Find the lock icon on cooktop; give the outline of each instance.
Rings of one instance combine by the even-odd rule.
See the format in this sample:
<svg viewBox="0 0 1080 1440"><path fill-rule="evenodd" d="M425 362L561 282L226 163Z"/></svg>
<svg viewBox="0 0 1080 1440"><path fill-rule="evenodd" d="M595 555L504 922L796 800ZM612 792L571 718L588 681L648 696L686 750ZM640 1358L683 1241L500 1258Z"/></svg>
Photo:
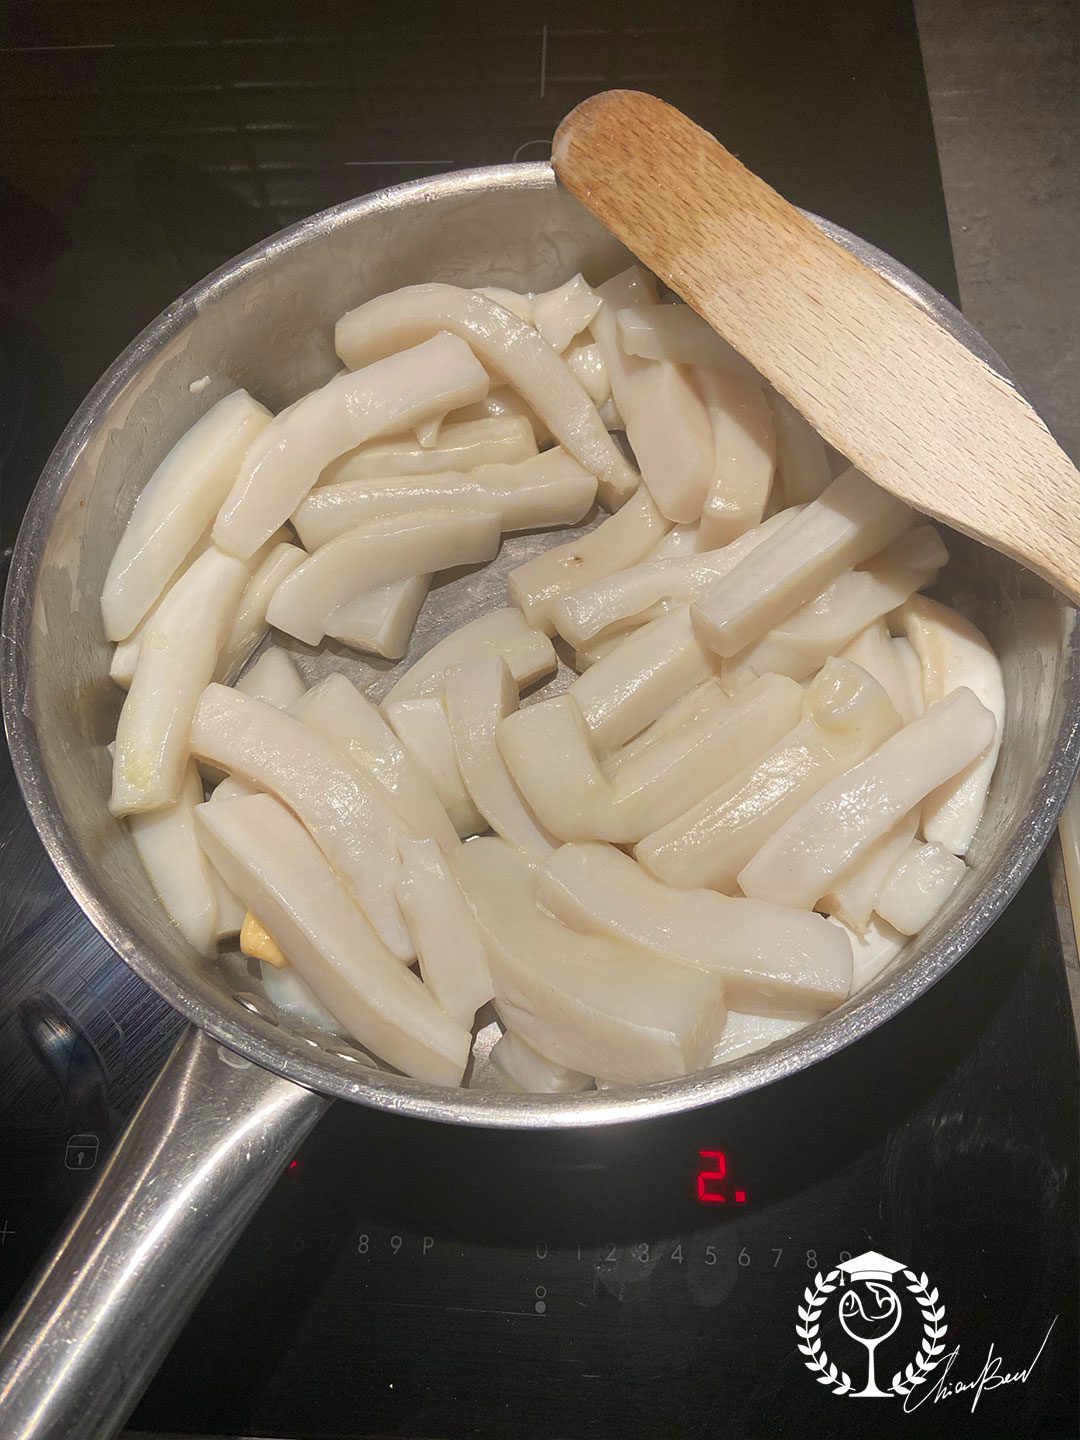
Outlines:
<svg viewBox="0 0 1080 1440"><path fill-rule="evenodd" d="M92 1133L76 1133L67 1140L64 1163L67 1170L84 1171L92 1169L96 1164L100 1146L99 1136Z"/></svg>

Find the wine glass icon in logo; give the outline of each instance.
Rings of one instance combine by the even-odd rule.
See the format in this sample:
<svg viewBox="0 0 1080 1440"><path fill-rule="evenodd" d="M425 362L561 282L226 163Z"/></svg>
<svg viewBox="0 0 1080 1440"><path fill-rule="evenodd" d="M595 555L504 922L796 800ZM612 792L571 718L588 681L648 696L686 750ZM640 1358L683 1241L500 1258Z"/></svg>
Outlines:
<svg viewBox="0 0 1080 1440"><path fill-rule="evenodd" d="M904 1269L903 1265L871 1250L839 1265L852 1288L845 1289L839 1304L840 1324L848 1336L864 1347L868 1354L867 1384L861 1391L853 1392L852 1398L888 1398L892 1392L877 1387L875 1371L875 1349L899 1327L902 1311L901 1300L889 1282L895 1273ZM855 1284L865 1286L865 1290L854 1288Z"/></svg>

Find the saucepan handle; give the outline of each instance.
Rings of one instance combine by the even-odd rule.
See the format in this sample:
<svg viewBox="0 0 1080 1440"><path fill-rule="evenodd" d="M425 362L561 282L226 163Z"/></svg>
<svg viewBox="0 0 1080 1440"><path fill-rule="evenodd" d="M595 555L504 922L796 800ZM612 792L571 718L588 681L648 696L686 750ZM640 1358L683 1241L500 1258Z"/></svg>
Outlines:
<svg viewBox="0 0 1080 1440"><path fill-rule="evenodd" d="M99 1180L42 1273L34 1281L0 1345L0 1434L7 1440L53 1440L110 1436L120 1429L211 1278L295 1148L327 1107L327 1099L244 1060L195 1029L187 1030L115 1148Z"/></svg>

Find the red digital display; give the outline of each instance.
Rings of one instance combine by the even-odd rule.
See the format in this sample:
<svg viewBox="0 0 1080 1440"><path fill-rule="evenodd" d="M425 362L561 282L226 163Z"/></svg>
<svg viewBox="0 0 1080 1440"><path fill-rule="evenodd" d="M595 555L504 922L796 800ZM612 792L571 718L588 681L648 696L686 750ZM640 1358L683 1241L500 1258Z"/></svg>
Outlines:
<svg viewBox="0 0 1080 1440"><path fill-rule="evenodd" d="M703 1204L729 1204L743 1205L747 1203L746 1191L740 1188L729 1190L726 1152L719 1150L700 1150L698 1154L700 1165L696 1179L697 1200Z"/></svg>

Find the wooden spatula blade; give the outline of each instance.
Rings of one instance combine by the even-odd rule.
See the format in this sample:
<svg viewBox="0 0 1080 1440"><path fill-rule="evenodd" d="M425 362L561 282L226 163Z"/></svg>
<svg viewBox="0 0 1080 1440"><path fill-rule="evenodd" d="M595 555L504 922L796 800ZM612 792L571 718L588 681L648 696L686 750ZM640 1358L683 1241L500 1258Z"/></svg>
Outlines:
<svg viewBox="0 0 1080 1440"><path fill-rule="evenodd" d="M1032 408L1014 388L957 340L916 302L836 243L685 115L650 94L612 90L590 98L570 113L556 132L552 159L560 181L636 255L742 353L831 443L874 480L912 506L1018 559L1080 604L1080 475Z"/></svg>

